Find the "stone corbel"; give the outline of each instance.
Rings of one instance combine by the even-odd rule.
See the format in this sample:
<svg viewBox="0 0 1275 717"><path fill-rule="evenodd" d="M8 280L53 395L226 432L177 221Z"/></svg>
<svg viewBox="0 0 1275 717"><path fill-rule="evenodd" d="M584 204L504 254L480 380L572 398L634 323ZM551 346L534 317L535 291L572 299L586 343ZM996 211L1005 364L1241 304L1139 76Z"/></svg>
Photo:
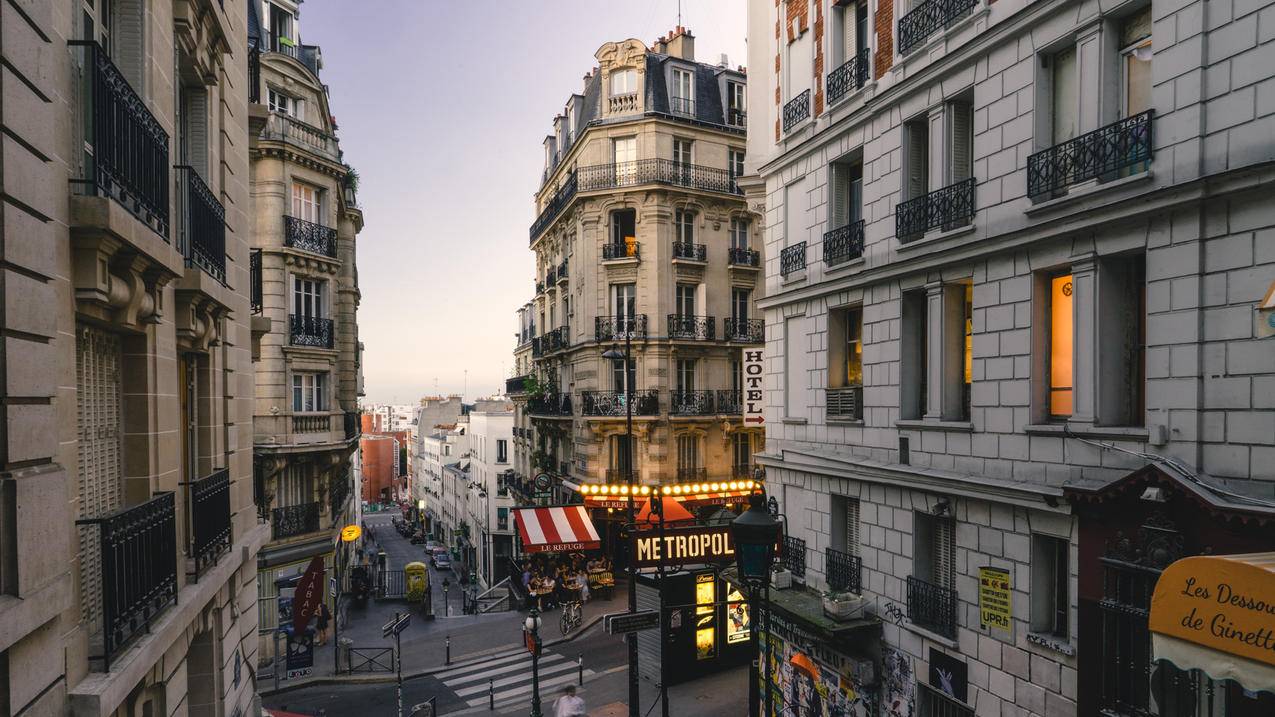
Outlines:
<svg viewBox="0 0 1275 717"><path fill-rule="evenodd" d="M125 244L108 237L96 237L90 240L78 240L74 243L72 274L78 311L137 330L143 330L145 324L159 322L162 317L162 289L172 277L169 273L153 264L143 255L125 249Z"/></svg>

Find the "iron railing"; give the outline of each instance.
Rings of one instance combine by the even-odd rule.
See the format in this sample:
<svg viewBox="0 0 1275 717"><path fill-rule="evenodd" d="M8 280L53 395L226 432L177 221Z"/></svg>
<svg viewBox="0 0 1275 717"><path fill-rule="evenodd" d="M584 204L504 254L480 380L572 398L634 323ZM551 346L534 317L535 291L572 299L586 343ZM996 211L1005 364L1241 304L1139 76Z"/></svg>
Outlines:
<svg viewBox="0 0 1275 717"><path fill-rule="evenodd" d="M935 585L919 578L908 576L906 590L908 619L914 624L951 639L956 638L957 614L957 594L955 590Z"/></svg>
<svg viewBox="0 0 1275 717"><path fill-rule="evenodd" d="M541 347L542 353L551 353L567 349L570 345L569 334L569 327L564 326L551 330L541 337Z"/></svg>
<svg viewBox="0 0 1275 717"><path fill-rule="evenodd" d="M348 465L344 470L330 478L329 493L329 512L334 528L342 519L342 515L352 489L352 475Z"/></svg>
<svg viewBox="0 0 1275 717"><path fill-rule="evenodd" d="M702 481L707 480L707 471L706 467L700 466L678 466L676 469L676 476L678 481Z"/></svg>
<svg viewBox="0 0 1275 717"><path fill-rule="evenodd" d="M682 115L692 117L696 116L695 103L693 99L682 97L672 97L670 100L670 109L673 114Z"/></svg>
<svg viewBox="0 0 1275 717"><path fill-rule="evenodd" d="M977 6L979 0L926 0L900 18L898 25L899 51L902 56L917 48L928 38L942 28L950 27L965 16Z"/></svg>
<svg viewBox="0 0 1275 717"><path fill-rule="evenodd" d="M334 348L334 341L333 320L319 317L289 314L289 330L290 344L294 346L304 346L329 349Z"/></svg>
<svg viewBox="0 0 1275 717"><path fill-rule="evenodd" d="M731 247L728 252L728 264L736 266L756 267L759 266L760 257L759 252L755 250Z"/></svg>
<svg viewBox="0 0 1275 717"><path fill-rule="evenodd" d="M742 413L742 395L740 390L731 389L717 390L716 401L716 406L718 414L738 414Z"/></svg>
<svg viewBox="0 0 1275 717"><path fill-rule="evenodd" d="M1141 113L1071 139L1029 156L1027 162L1028 195L1033 199L1056 192L1070 185L1093 179L1109 179L1130 168L1149 165L1153 155L1153 109Z"/></svg>
<svg viewBox="0 0 1275 717"><path fill-rule="evenodd" d="M675 390L670 392L670 406L669 411L670 415L685 416L706 416L714 414L714 392L710 390Z"/></svg>
<svg viewBox="0 0 1275 717"><path fill-rule="evenodd" d="M726 318L724 322L724 340L741 343L762 343L764 339L765 322L761 319L733 318Z"/></svg>
<svg viewBox="0 0 1275 717"><path fill-rule="evenodd" d="M105 671L109 672L111 660L115 653L134 636L149 628L152 621L170 604L175 604L177 596L177 541L175 495L166 491L141 504L116 511L105 516L77 521L77 525L96 525L98 529L98 549L100 553L101 619L103 658Z"/></svg>
<svg viewBox="0 0 1275 717"><path fill-rule="evenodd" d="M545 286L550 287L557 282L557 268L556 265L549 267L546 273Z"/></svg>
<svg viewBox="0 0 1275 717"><path fill-rule="evenodd" d="M560 282L568 282L568 259L564 258L557 267L557 281Z"/></svg>
<svg viewBox="0 0 1275 717"><path fill-rule="evenodd" d="M531 398L528 402L528 411L529 415L552 416L573 416L571 393L546 393L538 397Z"/></svg>
<svg viewBox="0 0 1275 717"><path fill-rule="evenodd" d="M616 163L581 167L577 170L579 191L592 191L629 187L647 184L663 184L704 191L731 194L740 193L728 170L679 162L666 158L649 158Z"/></svg>
<svg viewBox="0 0 1275 717"><path fill-rule="evenodd" d="M789 131L796 125L810 117L811 109L810 102L811 94L809 88L790 100L783 106L783 128L785 132Z"/></svg>
<svg viewBox="0 0 1275 717"><path fill-rule="evenodd" d="M640 242L635 241L630 244L625 244L610 242L603 244L602 249L602 259L605 261L609 260L628 259L640 259Z"/></svg>
<svg viewBox="0 0 1275 717"><path fill-rule="evenodd" d="M189 505L191 526L190 553L193 558L195 570L194 575L196 581L208 566L214 565L222 553L230 549L232 537L229 470L224 468L189 484Z"/></svg>
<svg viewBox="0 0 1275 717"><path fill-rule="evenodd" d="M752 480L754 477L754 472L755 468L753 464L749 463L736 463L732 465L732 470L731 474L733 479L743 479Z"/></svg>
<svg viewBox="0 0 1275 717"><path fill-rule="evenodd" d="M863 386L850 386L838 388L830 388L826 390L826 415L827 419L862 420L862 406Z"/></svg>
<svg viewBox="0 0 1275 717"><path fill-rule="evenodd" d="M673 257L677 259L685 259L699 261L706 261L706 245L689 242L674 241L672 245Z"/></svg>
<svg viewBox="0 0 1275 717"><path fill-rule="evenodd" d="M733 127L746 128L747 124L747 114L745 110L736 108L729 108L727 111L727 124Z"/></svg>
<svg viewBox="0 0 1275 717"><path fill-rule="evenodd" d="M377 573L377 597L383 599L404 598L407 593L406 576L404 570L382 570Z"/></svg>
<svg viewBox="0 0 1275 717"><path fill-rule="evenodd" d="M626 416L626 400L632 400L632 415L637 416L654 416L659 414L659 399L657 389L633 391L627 398L623 391L581 391L582 409L582 416L601 416L622 417Z"/></svg>
<svg viewBox="0 0 1275 717"><path fill-rule="evenodd" d="M72 40L68 45L82 50L79 80L85 163L83 176L71 181L85 193L113 198L168 241L170 212L169 155L169 136L160 123L101 46L92 41Z"/></svg>
<svg viewBox="0 0 1275 717"><path fill-rule="evenodd" d="M361 433L361 413L356 411L348 411L344 413L344 433L347 441L358 437Z"/></svg>
<svg viewBox="0 0 1275 717"><path fill-rule="evenodd" d="M262 263L262 249L253 249L250 253L250 305L252 314L263 314L263 286Z"/></svg>
<svg viewBox="0 0 1275 717"><path fill-rule="evenodd" d="M595 341L608 341L623 340L627 334L630 339L645 339L647 335L647 316L643 314L637 314L630 316L595 316Z"/></svg>
<svg viewBox="0 0 1275 717"><path fill-rule="evenodd" d="M826 93L829 105L836 103L848 95L853 90L862 89L868 81L870 72L869 49L865 47L859 49L853 57L829 73L825 82Z"/></svg>
<svg viewBox="0 0 1275 717"><path fill-rule="evenodd" d="M975 711L966 704L951 697L944 692L923 682L917 682L917 713L929 717L975 717ZM1113 714L1104 711L1103 714Z"/></svg>
<svg viewBox="0 0 1275 717"><path fill-rule="evenodd" d="M248 103L261 103L261 69L260 60L261 52L257 38L250 38L248 44Z"/></svg>
<svg viewBox="0 0 1275 717"><path fill-rule="evenodd" d="M669 314L667 318L668 334L670 339L709 341L715 340L716 336L715 325L715 316L701 316L681 314Z"/></svg>
<svg viewBox="0 0 1275 717"><path fill-rule="evenodd" d="M577 191L577 173L573 171L565 176L562 183L544 207L530 229L530 242L534 243L541 233L550 226L571 202Z"/></svg>
<svg viewBox="0 0 1275 717"><path fill-rule="evenodd" d="M859 258L863 255L864 245L864 220L859 220L824 233L823 241L823 257L825 264L832 266Z"/></svg>
<svg viewBox="0 0 1275 717"><path fill-rule="evenodd" d="M285 246L319 254L335 259L337 255L336 229L305 220L285 215L285 235L284 240Z"/></svg>
<svg viewBox="0 0 1275 717"><path fill-rule="evenodd" d="M522 376L513 377L506 379L506 395L520 395L526 391L526 384L530 376L528 375L520 375ZM517 435L518 428L515 428L515 435Z"/></svg>
<svg viewBox="0 0 1275 717"><path fill-rule="evenodd" d="M543 281L537 280L535 283L535 295L539 295L545 293L546 289L546 285Z"/></svg>
<svg viewBox="0 0 1275 717"><path fill-rule="evenodd" d="M196 266L220 283L225 283L226 264L224 208L193 167L186 165L173 167L176 171L178 222L177 246L189 266Z"/></svg>
<svg viewBox="0 0 1275 717"><path fill-rule="evenodd" d="M640 470L637 466L629 470L618 468L607 468L605 472L606 481L609 483L626 483L631 473L634 482L638 482L640 478Z"/></svg>
<svg viewBox="0 0 1275 717"><path fill-rule="evenodd" d="M277 540L317 532L320 528L321 505L318 501L304 504L272 509L272 531L273 539Z"/></svg>
<svg viewBox="0 0 1275 717"><path fill-rule="evenodd" d="M861 572L862 562L860 557L828 547L825 551L825 570L828 587L834 591L847 591L858 594L862 592L861 581Z"/></svg>
<svg viewBox="0 0 1275 717"><path fill-rule="evenodd" d="M780 265L781 275L786 276L795 272L804 270L806 267L806 242L803 241L797 244L786 247L781 251L780 258Z"/></svg>
<svg viewBox="0 0 1275 717"><path fill-rule="evenodd" d="M792 573L794 577L804 578L806 566L806 542L802 539L797 538L790 535L784 535L782 546L782 565Z"/></svg>
<svg viewBox="0 0 1275 717"><path fill-rule="evenodd" d="M896 235L903 244L915 239L932 229L950 230L967 224L974 217L976 210L976 179L972 177L901 203L896 208Z"/></svg>

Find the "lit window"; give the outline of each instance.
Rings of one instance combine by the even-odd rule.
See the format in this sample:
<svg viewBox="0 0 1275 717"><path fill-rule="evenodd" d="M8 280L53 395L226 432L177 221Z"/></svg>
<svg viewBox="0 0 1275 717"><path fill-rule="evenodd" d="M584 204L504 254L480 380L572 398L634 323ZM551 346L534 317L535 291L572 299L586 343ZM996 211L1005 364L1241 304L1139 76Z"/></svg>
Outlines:
<svg viewBox="0 0 1275 717"><path fill-rule="evenodd" d="M1055 417L1069 417L1073 411L1073 291L1072 274L1050 278L1049 303L1049 414Z"/></svg>

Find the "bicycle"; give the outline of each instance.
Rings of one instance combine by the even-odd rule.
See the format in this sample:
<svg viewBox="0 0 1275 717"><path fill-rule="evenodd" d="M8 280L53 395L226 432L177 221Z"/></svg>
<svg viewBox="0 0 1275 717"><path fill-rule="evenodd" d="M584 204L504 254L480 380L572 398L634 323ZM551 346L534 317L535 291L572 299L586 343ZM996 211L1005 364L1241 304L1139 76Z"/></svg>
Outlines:
<svg viewBox="0 0 1275 717"><path fill-rule="evenodd" d="M582 604L579 600L564 602L562 605L562 612L560 618L560 631L565 636L581 625L583 617Z"/></svg>

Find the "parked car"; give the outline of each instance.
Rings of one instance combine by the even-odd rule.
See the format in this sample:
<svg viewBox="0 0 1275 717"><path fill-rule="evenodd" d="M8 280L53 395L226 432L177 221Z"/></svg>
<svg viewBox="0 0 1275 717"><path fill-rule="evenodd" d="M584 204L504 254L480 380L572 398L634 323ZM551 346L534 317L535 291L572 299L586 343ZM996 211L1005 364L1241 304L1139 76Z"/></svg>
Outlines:
<svg viewBox="0 0 1275 717"><path fill-rule="evenodd" d="M450 568L451 562L451 558L449 553L445 548L439 547L434 550L432 558L435 569L443 569Z"/></svg>

